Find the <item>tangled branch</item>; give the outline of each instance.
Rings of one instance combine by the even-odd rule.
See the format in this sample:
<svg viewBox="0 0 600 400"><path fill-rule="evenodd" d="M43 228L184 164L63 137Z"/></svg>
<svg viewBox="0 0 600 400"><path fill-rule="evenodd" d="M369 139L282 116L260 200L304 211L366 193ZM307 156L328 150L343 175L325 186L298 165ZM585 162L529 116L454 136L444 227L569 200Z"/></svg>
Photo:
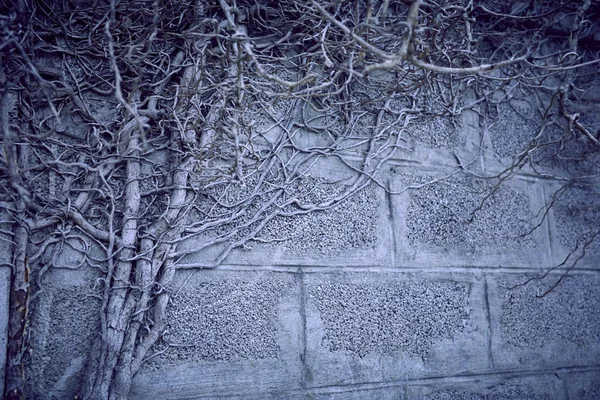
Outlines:
<svg viewBox="0 0 600 400"><path fill-rule="evenodd" d="M411 151L405 144L411 128L421 118L455 118L467 109L479 113L484 134L493 123L487 117L516 98L531 101L540 118L540 130L499 174L485 177L500 184L528 166L542 177L548 175L541 153L554 160L577 159L578 171L551 175L571 186L597 177L599 137L573 106L579 95L579 82L599 61L589 27L600 12L589 0L566 2L557 7L531 1L519 11L502 2L492 5L471 1L397 2L369 0L351 2L293 1L118 0L87 2L18 0L0 2L0 72L3 146L0 199L14 228L13 293L19 292L13 308L29 310L29 294L43 289L43 276L51 264L39 261L61 248L85 248L82 265L96 269L101 309L100 331L89 359L81 393L85 399L125 399L133 377L163 333L171 280L177 268L212 268L222 263L233 250L261 240L260 233L275 220L331 209L372 184L386 188L378 174L398 152ZM18 398L24 389L22 378L27 360L24 314L12 313L15 323L6 397ZM314 188L324 184L314 167L324 161L337 163L352 178L324 197ZM218 247L219 256L191 266L184 261L191 251L179 246L193 239L196 252ZM458 168L481 177L459 160ZM554 137L550 126L563 129Z"/></svg>

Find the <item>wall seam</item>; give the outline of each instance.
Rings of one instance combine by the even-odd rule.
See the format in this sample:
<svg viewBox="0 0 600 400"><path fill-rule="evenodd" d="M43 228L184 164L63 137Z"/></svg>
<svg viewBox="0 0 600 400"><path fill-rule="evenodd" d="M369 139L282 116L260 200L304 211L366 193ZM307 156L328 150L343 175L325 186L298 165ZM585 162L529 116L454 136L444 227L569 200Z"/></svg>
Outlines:
<svg viewBox="0 0 600 400"><path fill-rule="evenodd" d="M305 392L307 388L307 382L310 378L310 370L307 364L306 358L307 354L307 328L306 315L305 288L304 273L300 266L297 270L297 277L300 288L299 311L300 313L301 327L300 331L302 336L300 342L301 347L299 356L301 365L300 388Z"/></svg>
<svg viewBox="0 0 600 400"><path fill-rule="evenodd" d="M391 191L391 183L388 178L387 187L385 191L385 196L387 201L388 215L390 221L391 239L391 252L392 262L394 266L398 265L397 254L397 240L396 223L394 210Z"/></svg>
<svg viewBox="0 0 600 400"><path fill-rule="evenodd" d="M495 371L495 363L493 355L492 344L492 337L493 333L491 317L491 311L489 297L488 283L487 274L484 274L483 277L484 283L484 297L485 311L485 315L487 326L487 347L489 364L491 369Z"/></svg>

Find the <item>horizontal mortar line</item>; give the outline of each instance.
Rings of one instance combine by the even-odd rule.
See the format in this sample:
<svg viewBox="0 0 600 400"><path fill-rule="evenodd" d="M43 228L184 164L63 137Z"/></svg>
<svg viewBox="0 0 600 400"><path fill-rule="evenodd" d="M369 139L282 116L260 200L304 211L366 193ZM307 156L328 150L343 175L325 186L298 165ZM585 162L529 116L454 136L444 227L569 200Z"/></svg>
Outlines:
<svg viewBox="0 0 600 400"><path fill-rule="evenodd" d="M501 168L497 168L493 167L484 173L478 171L464 170L464 168L457 164L455 154L447 153L441 158L433 160L421 159L417 158L413 159L393 158L387 161L386 165L404 167L423 166L430 172L434 172L438 170L447 173L449 168L450 168L457 172L462 171L479 175L484 175L485 177L492 178L504 172L509 167ZM552 176L538 175L532 171L526 171L520 170L513 172L513 177L524 177L542 181L564 181L559 179ZM547 175L551 175L549 171Z"/></svg>
<svg viewBox="0 0 600 400"><path fill-rule="evenodd" d="M434 163L418 160L391 159L387 164L394 166L406 166L408 167L418 165L428 167L432 172L438 169L442 172L448 172L447 168L455 168L458 170L463 168L452 162L453 158L448 158L447 163L438 161ZM541 172L542 175L536 173L532 171L524 171L521 170L513 172L513 177L516 178L531 179L542 182L557 182L566 183L566 178L560 178L553 176L551 171L545 172ZM506 170L506 168L502 169L493 168L485 172L485 176L492 178ZM479 174L478 170L473 172Z"/></svg>
<svg viewBox="0 0 600 400"><path fill-rule="evenodd" d="M394 380L374 382L370 382L342 385L326 385L307 388L307 391L317 391L323 393L329 392L342 391L346 388L353 388L361 390L403 386L404 385L415 386L427 384L458 383L467 382L474 379L481 378L493 378L497 377L512 378L550 375L556 373L577 373L600 372L600 365L591 365L589 366L564 366L560 367L539 369L505 370L499 370L487 372L429 377L398 380Z"/></svg>
<svg viewBox="0 0 600 400"><path fill-rule="evenodd" d="M551 175L551 172L541 172L539 175L532 171L526 171L521 170L513 172L512 178L516 178L531 179L542 182L561 182L565 183L565 178L556 177ZM492 168L486 172L486 176L493 176L502 173L506 169L500 169Z"/></svg>
<svg viewBox="0 0 600 400"><path fill-rule="evenodd" d="M388 385L382 384L357 384L355 385L340 385L338 390L321 390L321 388L313 389L315 388L299 389L292 389L274 388L271 390L262 391L250 393L242 391L236 391L226 392L220 391L219 393L211 394L211 393L195 395L193 396L199 396L193 398L210 398L227 399L233 396L239 397L251 395L256 397L257 396L262 395L266 398L270 395L276 393L289 396L292 395L303 395L307 393L317 393L321 394L332 393L338 393L345 392L344 388L353 388L352 390L362 391L372 389L380 389L398 387L402 385L398 384L392 384ZM358 388L355 386L361 386Z"/></svg>
<svg viewBox="0 0 600 400"><path fill-rule="evenodd" d="M401 387L406 385L411 386L452 383L461 383L480 378L495 378L499 377L510 378L541 376L550 375L556 373L583 373L600 371L600 365L593 365L589 366L566 366L542 369L532 369L510 370L465 374L397 380L368 382L349 384L315 386L304 389L299 388L295 389L274 388L271 390L264 390L250 394L253 396L264 394L278 393L290 395L301 395L308 392L317 394L340 393L355 390L362 391L367 390L393 388ZM232 396L249 396L248 391L233 391L225 392L221 391L217 394L208 393L196 395L200 398L228 398Z"/></svg>
<svg viewBox="0 0 600 400"><path fill-rule="evenodd" d="M522 266L502 266L470 265L466 264L462 266L450 265L451 266L439 265L435 265L424 267L386 266L380 265L342 264L320 264L316 263L312 264L245 264L229 263L216 266L209 266L202 264L187 264L176 266L176 270L182 271L209 270L271 271L290 272L297 272L298 268L310 273L315 272L326 272L330 270L333 272L362 272L366 271L379 272L453 272L470 273L477 269L486 272L491 271L501 273L533 273L544 274L554 266L537 268ZM598 259L598 267L584 266L577 266L569 271L571 276L573 272L580 272L588 274L593 274L600 273L600 259ZM557 275L562 275L565 271L560 268L550 272L550 274ZM53 266L53 269L62 270L74 270L68 267ZM9 268L9 266L0 265L0 267L4 267Z"/></svg>
<svg viewBox="0 0 600 400"><path fill-rule="evenodd" d="M458 267L454 266L450 267L439 266L425 267L393 267L350 265L331 265L321 266L276 264L272 265L225 264L211 269L218 271L236 271L259 272L263 271L268 272L279 272L298 273L298 269L310 274L323 273L355 272L390 273L459 273L468 274L478 271L485 273L513 274L524 273L538 274L540 275L546 273L546 268L517 267L471 266ZM568 275L575 275L579 274L588 275L600 274L600 268L584 267L579 267L571 270ZM565 272L559 269L548 273L552 276L561 275ZM182 271L189 271L193 269L179 269Z"/></svg>
<svg viewBox="0 0 600 400"><path fill-rule="evenodd" d="M525 171L519 170L521 171L514 172L513 177L527 179L531 179L542 182L547 182L560 183L567 184L569 177L561 177L553 176L551 171L544 172L540 172L540 174L536 174L535 172L531 171ZM487 174L498 174L505 170L492 170Z"/></svg>
<svg viewBox="0 0 600 400"><path fill-rule="evenodd" d="M437 165L435 164L430 164L425 162L417 158L411 158L393 157L387 161L384 165L387 166L409 166L411 167L420 165L424 165L434 167ZM447 167L447 165L443 165L437 164L438 166L442 166Z"/></svg>

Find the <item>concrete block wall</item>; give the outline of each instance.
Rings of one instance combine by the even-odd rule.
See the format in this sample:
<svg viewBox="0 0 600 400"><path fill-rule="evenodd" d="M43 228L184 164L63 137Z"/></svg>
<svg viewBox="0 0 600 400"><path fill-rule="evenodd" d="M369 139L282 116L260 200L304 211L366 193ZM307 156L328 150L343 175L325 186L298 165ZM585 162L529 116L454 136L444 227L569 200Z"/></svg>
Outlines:
<svg viewBox="0 0 600 400"><path fill-rule="evenodd" d="M477 176L500 171L506 158L502 148L519 146L521 123L503 126L504 137L494 130L489 138L480 131L474 114L465 113L458 133L439 122L424 123L424 131L411 133L411 151L400 151L381 174L386 189L373 185L334 209L292 220L276 220L264 233L266 238L286 239L275 243L255 243L248 249L234 251L217 270L198 269L220 251L213 249L184 258L171 288L168 330L134 381L130 399L219 399L592 399L600 397L600 245L591 245L587 255L550 294L538 297L565 272L559 268L542 280L534 279L561 262L568 253L571 238L600 222L600 214L577 212L600 205L600 196L593 193L574 194L559 201L546 219L539 219L559 182L534 177L525 170L490 195L494 182ZM93 273L56 268L48 273L49 286L38 298L37 313L32 323L31 391L37 399L65 398L81 374L97 314L93 297L86 303L76 301L92 291ZM344 174L334 165L320 165L313 175L336 183ZM193 249L194 241L182 244L181 249ZM457 160L477 173L467 174ZM336 190L333 183L325 183L324 190Z"/></svg>

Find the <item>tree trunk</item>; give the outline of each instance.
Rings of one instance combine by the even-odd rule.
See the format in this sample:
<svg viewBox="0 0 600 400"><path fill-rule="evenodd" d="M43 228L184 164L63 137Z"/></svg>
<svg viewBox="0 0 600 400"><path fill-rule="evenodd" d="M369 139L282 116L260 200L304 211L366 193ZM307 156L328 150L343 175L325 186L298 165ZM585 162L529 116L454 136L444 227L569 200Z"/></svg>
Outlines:
<svg viewBox="0 0 600 400"><path fill-rule="evenodd" d="M28 238L27 230L22 225L17 225L15 229L15 244L13 250L13 269L11 279L9 314L7 358L8 362L6 370L5 387L5 395L8 400L22 399L25 393L24 380L24 358L26 354L26 342L29 299L29 269L27 263L26 251Z"/></svg>

